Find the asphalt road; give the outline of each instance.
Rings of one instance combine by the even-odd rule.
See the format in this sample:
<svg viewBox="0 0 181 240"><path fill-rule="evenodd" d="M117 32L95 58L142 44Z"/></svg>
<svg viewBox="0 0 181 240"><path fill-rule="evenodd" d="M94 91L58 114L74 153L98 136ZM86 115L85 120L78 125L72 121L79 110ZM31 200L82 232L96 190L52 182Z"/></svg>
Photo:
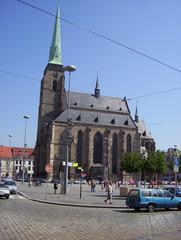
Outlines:
<svg viewBox="0 0 181 240"><path fill-rule="evenodd" d="M180 240L181 236L181 212L177 211L157 211L151 214L144 211L137 213L135 211L123 209L122 210L116 209L81 208L51 205L40 203L30 201L21 196L12 195L9 200L4 199L0 199L0 240L59 240L57 239L66 240L93 240L116 239L127 240L144 240L148 239L163 240Z"/></svg>

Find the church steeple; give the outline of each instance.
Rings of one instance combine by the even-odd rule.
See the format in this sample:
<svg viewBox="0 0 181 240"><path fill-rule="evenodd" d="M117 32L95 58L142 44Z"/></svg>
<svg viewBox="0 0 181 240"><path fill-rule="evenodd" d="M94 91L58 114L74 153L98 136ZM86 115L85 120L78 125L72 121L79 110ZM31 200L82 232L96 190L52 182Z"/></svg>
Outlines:
<svg viewBox="0 0 181 240"><path fill-rule="evenodd" d="M55 21L54 30L53 34L52 43L50 49L49 59L49 63L54 64L62 65L61 58L61 42L60 37L61 39L60 34L61 36L60 31L60 19L59 2L57 6L57 11Z"/></svg>
<svg viewBox="0 0 181 240"><path fill-rule="evenodd" d="M139 120L138 117L138 112L137 107L136 105L135 117L135 121L137 124Z"/></svg>
<svg viewBox="0 0 181 240"><path fill-rule="evenodd" d="M97 76L96 85L95 89L95 93L94 94L96 98L99 98L100 96L100 90L99 86L98 75Z"/></svg>

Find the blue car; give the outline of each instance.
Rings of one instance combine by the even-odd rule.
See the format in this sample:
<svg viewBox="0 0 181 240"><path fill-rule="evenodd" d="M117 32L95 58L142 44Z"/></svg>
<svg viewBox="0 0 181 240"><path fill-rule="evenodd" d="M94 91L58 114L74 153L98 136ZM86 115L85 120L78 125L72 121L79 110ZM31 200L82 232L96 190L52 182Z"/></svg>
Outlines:
<svg viewBox="0 0 181 240"><path fill-rule="evenodd" d="M164 187L163 190L166 190L173 194L173 195L177 197L181 197L181 187L176 186L178 187L170 186L168 187Z"/></svg>
<svg viewBox="0 0 181 240"><path fill-rule="evenodd" d="M155 189L142 189L136 188L130 190L126 198L126 204L129 208L133 208L137 211L139 211L141 208L146 209L147 209L148 212L152 212L157 208L163 208L167 209L172 208L176 208L179 210L181 210L181 199L180 197L176 197L168 191L167 190Z"/></svg>

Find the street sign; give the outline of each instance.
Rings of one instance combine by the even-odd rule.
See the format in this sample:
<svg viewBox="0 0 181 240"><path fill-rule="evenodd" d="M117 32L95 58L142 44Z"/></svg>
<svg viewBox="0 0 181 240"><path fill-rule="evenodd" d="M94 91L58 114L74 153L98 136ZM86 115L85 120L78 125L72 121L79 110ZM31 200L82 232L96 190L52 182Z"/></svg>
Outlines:
<svg viewBox="0 0 181 240"><path fill-rule="evenodd" d="M46 164L45 169L46 172L48 173L52 173L53 171L53 166L50 164Z"/></svg>
<svg viewBox="0 0 181 240"><path fill-rule="evenodd" d="M178 156L174 156L173 158L174 168L174 172L177 173L179 172L179 157Z"/></svg>

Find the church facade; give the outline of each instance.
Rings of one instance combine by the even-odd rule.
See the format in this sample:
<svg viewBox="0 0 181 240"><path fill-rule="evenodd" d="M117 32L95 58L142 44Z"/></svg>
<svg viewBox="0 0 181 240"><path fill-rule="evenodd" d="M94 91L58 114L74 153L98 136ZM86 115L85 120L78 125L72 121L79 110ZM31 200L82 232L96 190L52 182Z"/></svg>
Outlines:
<svg viewBox="0 0 181 240"><path fill-rule="evenodd" d="M151 135L147 136L147 131L140 128L146 127L139 123L138 116L136 111L135 119L132 119L126 98L119 98L106 96L102 96L99 85L99 79L97 78L93 92L89 94L69 91L65 91L65 73L68 69L62 63L61 56L60 23L59 9L57 8L54 31L50 50L49 61L45 69L43 78L41 82L38 122L37 139L35 150L35 176L46 176L45 167L49 162L53 167L52 178L58 178L63 170L64 162L68 161L69 165L68 169L70 178L76 178L81 172L89 178L110 179L116 180L121 179L123 174L122 163L125 152L140 152L141 146L145 146L149 152L155 150L155 143ZM76 166L78 165L83 170L79 170ZM68 156L67 153L67 145L68 147Z"/></svg>

